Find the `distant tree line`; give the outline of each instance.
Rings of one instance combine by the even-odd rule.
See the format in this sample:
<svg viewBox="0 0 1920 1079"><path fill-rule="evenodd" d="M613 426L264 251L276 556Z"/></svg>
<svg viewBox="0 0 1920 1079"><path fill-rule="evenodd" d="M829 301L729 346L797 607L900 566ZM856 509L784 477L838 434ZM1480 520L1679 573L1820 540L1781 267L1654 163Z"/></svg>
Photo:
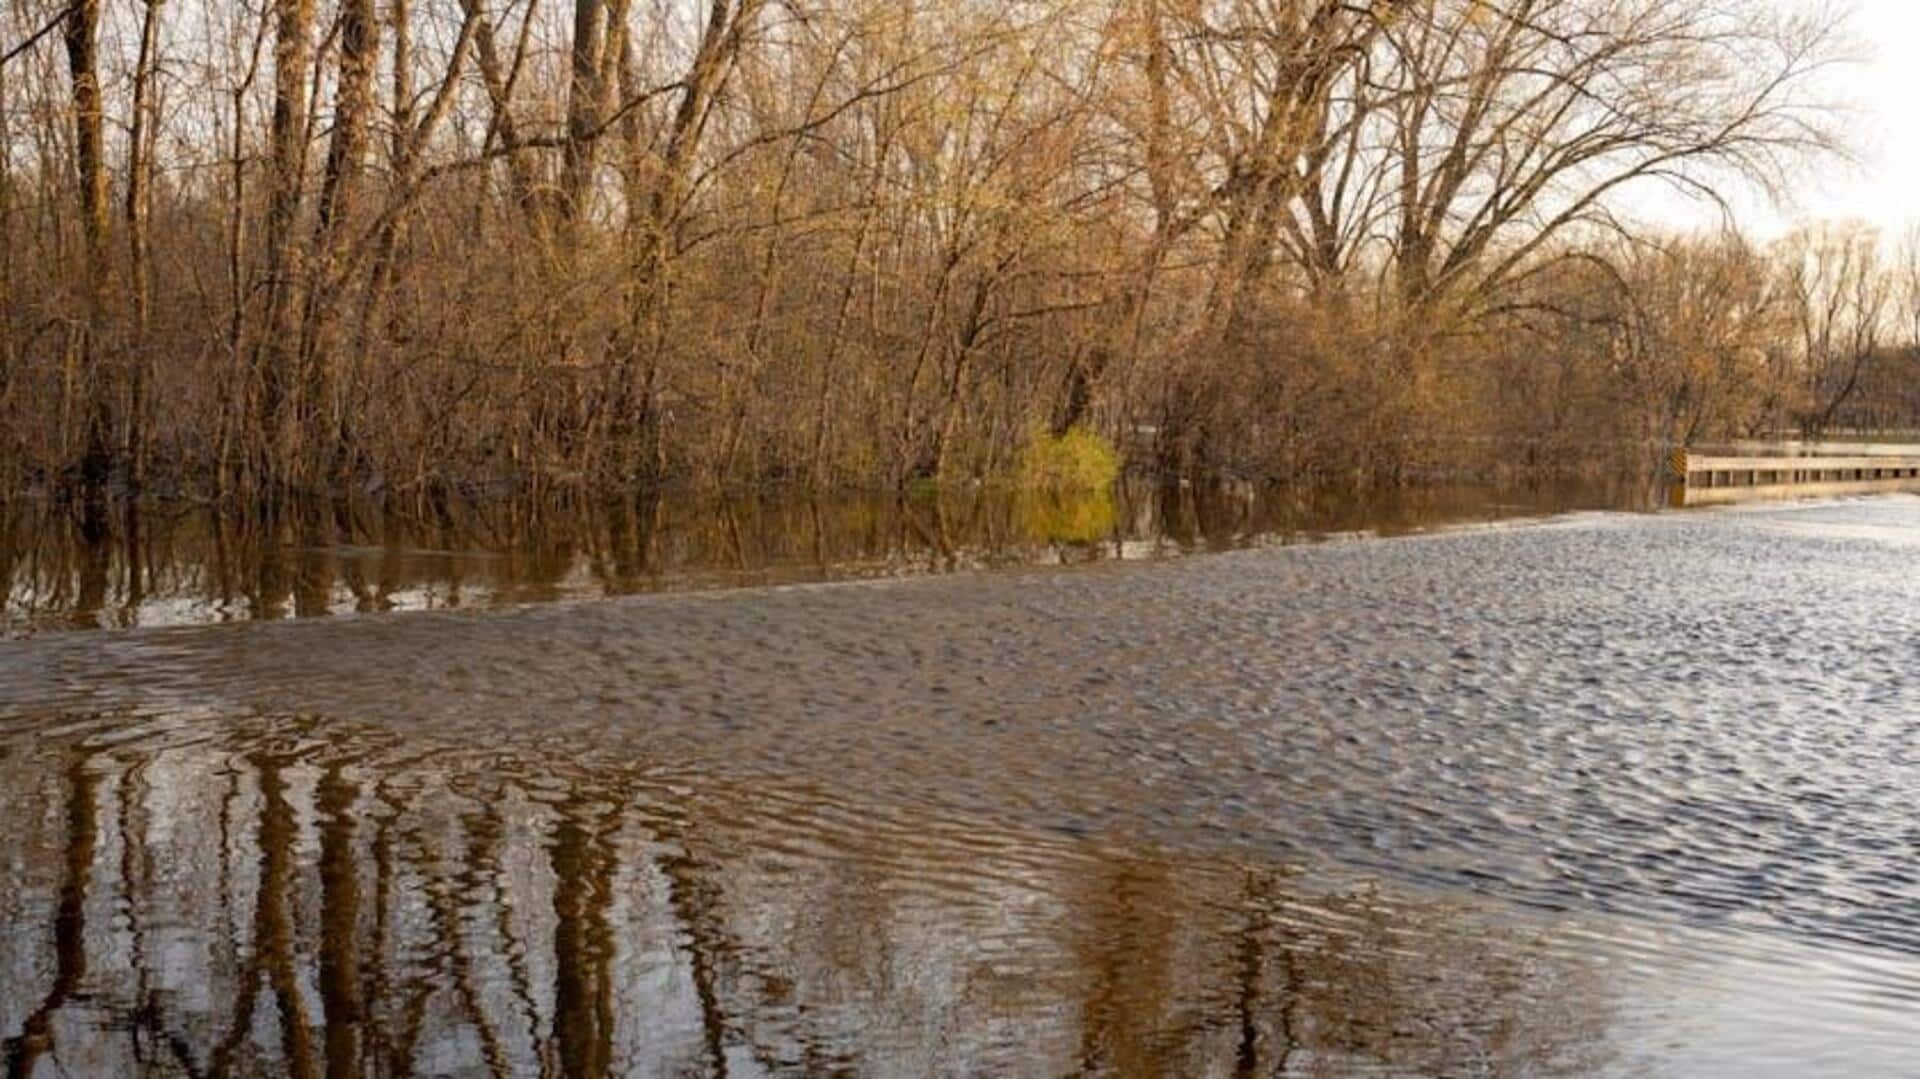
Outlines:
<svg viewBox="0 0 1920 1079"><path fill-rule="evenodd" d="M1916 273L1861 230L1826 228L1759 250L1736 234L1674 238L1633 220L1635 194L1664 187L1709 202L1735 187L1779 187L1837 150L1821 79L1845 47L1838 15L1758 0L269 0L263 5L130 0L20 0L0 15L0 476L10 490L441 488L699 482L877 486L1003 474L1037 436L1090 428L1144 467L1260 475L1402 477L1500 462L1538 467L1578 446L1842 427L1920 328Z"/></svg>

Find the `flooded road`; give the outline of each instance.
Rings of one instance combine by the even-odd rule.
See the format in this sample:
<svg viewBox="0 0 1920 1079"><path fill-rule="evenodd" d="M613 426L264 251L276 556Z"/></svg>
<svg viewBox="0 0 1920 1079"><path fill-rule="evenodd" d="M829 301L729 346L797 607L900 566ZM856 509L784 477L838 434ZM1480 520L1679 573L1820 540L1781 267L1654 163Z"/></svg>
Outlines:
<svg viewBox="0 0 1920 1079"><path fill-rule="evenodd" d="M1387 539L1239 550L1203 558L701 592L386 617L36 635L0 646L0 1035L13 1073L657 1074L855 1071L864 1074L1915 1074L1920 1019L1920 498L1886 499L1675 514L1590 513Z"/></svg>

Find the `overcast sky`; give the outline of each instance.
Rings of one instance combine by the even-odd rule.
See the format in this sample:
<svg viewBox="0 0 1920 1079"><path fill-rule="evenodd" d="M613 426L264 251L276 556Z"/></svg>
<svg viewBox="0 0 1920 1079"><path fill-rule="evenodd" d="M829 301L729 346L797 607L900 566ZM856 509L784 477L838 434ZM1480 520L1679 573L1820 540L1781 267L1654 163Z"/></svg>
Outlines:
<svg viewBox="0 0 1920 1079"><path fill-rule="evenodd" d="M1857 167L1810 171L1794 206L1783 207L1770 214L1763 209L1751 227L1763 235L1783 230L1797 216L1864 219L1881 227L1890 238L1920 221L1920 51L1920 0L1852 0L1854 35L1862 60L1836 73L1835 83L1856 111L1847 117L1847 132L1862 158Z"/></svg>
<svg viewBox="0 0 1920 1079"><path fill-rule="evenodd" d="M1920 0L1854 0L1853 23L1864 59L1844 72L1845 91L1858 110L1847 124L1862 157L1858 168L1815 181L1805 198L1805 209L1817 217L1863 217L1892 233L1920 220L1920 56L1913 48L1920 45Z"/></svg>

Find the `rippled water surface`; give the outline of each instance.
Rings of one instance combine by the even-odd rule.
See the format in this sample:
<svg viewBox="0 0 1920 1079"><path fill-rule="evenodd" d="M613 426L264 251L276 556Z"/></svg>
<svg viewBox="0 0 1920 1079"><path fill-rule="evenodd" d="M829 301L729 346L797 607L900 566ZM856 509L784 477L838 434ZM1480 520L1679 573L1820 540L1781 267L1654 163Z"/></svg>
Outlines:
<svg viewBox="0 0 1920 1079"><path fill-rule="evenodd" d="M1240 550L1201 558L696 592L382 617L49 633L82 621L197 622L223 607L175 577L176 619L146 615L148 601L54 604L44 549L33 610L0 652L0 1038L12 1073L652 1074L858 1071L863 1074L1917 1074L1920 1044L1920 498L1669 514L1600 512L1394 538ZM126 598L125 548L107 557L101 596ZM370 596L450 588L445 565ZM333 562L326 596L358 594Z"/></svg>

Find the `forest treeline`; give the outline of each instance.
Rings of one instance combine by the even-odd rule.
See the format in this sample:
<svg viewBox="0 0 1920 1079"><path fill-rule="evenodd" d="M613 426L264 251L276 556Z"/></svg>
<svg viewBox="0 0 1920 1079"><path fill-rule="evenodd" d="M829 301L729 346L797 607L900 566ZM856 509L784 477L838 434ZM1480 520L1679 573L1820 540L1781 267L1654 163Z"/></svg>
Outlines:
<svg viewBox="0 0 1920 1079"><path fill-rule="evenodd" d="M1844 18L1827 9L1750 0L269 0L20 0L0 22L0 482L12 490L444 488L696 482L875 486L1006 474L1038 437L1086 428L1144 467L1257 475L1402 477L1498 462L1532 468L1590 447L1913 423L1920 260L1856 226L1821 226L1761 247L1736 230L1670 236L1634 216L1656 196L1712 204L1730 191L1778 190L1837 155L1828 70L1845 51Z"/></svg>

